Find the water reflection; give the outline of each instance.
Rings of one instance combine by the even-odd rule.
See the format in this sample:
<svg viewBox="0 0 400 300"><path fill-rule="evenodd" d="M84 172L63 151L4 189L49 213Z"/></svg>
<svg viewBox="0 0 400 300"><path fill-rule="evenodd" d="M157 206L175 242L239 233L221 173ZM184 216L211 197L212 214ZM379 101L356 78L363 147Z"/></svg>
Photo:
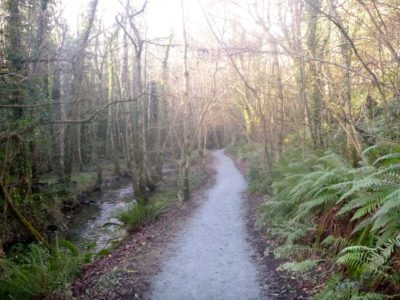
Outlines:
<svg viewBox="0 0 400 300"><path fill-rule="evenodd" d="M102 192L97 192L93 194L86 200L92 204L83 206L71 219L68 224L69 232L67 238L78 245L81 249L85 249L89 245L95 243L96 245L92 251L97 252L112 245L113 242L121 239L126 234L126 230L122 227L120 221L115 218L117 212L121 210L126 209L133 200L133 193L131 184L127 181L122 183L117 183L105 188Z"/></svg>

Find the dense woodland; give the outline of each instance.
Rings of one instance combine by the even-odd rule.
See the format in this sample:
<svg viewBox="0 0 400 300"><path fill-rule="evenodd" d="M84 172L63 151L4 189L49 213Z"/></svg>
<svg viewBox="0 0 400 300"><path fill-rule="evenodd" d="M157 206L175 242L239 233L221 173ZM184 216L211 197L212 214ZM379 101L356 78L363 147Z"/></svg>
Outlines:
<svg viewBox="0 0 400 300"><path fill-rule="evenodd" d="M180 1L181 10L175 13L181 20L181 28L167 36L147 37L152 1L122 1L111 26L105 24L99 13L100 0L85 1L77 32L72 32L62 13L62 2L50 0L4 0L0 5L0 259L4 262L0 295L9 295L12 280L23 285L23 280L18 281L18 261L7 261L5 253L17 243L38 243L36 250L57 258L49 231L59 227L64 215L76 203L77 184L85 174L94 175L96 189L101 189L105 174L128 177L132 184L136 201L143 206L148 205L149 197L163 180L162 171L165 158L172 157L178 164L179 189L178 198L190 202L190 176L193 157L205 161L206 149L226 147L238 158L247 162L250 190L266 196L260 226L280 241L273 254L287 260L281 267L289 271L305 273L323 266L331 275L315 292L318 299L378 299L399 297L400 291L400 67L400 3L395 0L248 0ZM73 246L64 241L63 245L72 252ZM196 10L196 21L191 10Z"/></svg>

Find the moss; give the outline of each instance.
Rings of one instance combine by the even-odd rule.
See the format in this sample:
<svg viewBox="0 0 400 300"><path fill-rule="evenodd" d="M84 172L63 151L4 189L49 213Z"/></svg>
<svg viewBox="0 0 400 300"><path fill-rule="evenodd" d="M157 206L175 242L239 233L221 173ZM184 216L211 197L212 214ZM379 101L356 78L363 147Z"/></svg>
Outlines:
<svg viewBox="0 0 400 300"><path fill-rule="evenodd" d="M80 173L76 173L72 175L72 180L77 183L76 184L76 192L78 193L92 190L95 187L96 183L96 173L94 172L82 172Z"/></svg>

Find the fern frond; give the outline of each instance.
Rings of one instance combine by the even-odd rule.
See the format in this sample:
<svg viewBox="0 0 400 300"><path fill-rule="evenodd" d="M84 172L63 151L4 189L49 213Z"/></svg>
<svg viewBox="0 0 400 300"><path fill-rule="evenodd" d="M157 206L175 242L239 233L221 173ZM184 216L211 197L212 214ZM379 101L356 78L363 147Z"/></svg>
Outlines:
<svg viewBox="0 0 400 300"><path fill-rule="evenodd" d="M366 228L367 227L372 225L373 223L373 219L374 218L370 217L368 218L367 218L362 221L356 225L352 232L353 234L361 230Z"/></svg>
<svg viewBox="0 0 400 300"><path fill-rule="evenodd" d="M380 157L374 161L373 165L377 165L378 163L387 162L391 163L395 162L399 162L400 160L400 153L389 153Z"/></svg>
<svg viewBox="0 0 400 300"><path fill-rule="evenodd" d="M340 236L336 237L330 235L324 239L321 244L327 248L333 248L337 250L335 251L340 251L344 249L345 247L349 246L351 242L348 240Z"/></svg>
<svg viewBox="0 0 400 300"><path fill-rule="evenodd" d="M303 214L307 213L311 210L327 204L328 203L335 203L338 198L337 194L336 193L332 193L330 194L322 195L310 201L308 201L300 205L300 212L302 211Z"/></svg>
<svg viewBox="0 0 400 300"><path fill-rule="evenodd" d="M353 221L361 218L365 216L366 215L372 214L373 212L377 210L381 203L381 201L373 201L364 205L360 208L356 210L351 219L351 221Z"/></svg>
<svg viewBox="0 0 400 300"><path fill-rule="evenodd" d="M313 269L322 261L321 259L313 260L308 259L298 262L288 262L284 263L279 266L279 269L302 274L308 272Z"/></svg>
<svg viewBox="0 0 400 300"><path fill-rule="evenodd" d="M400 188L394 191L386 197L383 199L383 203L382 207L378 210L374 216L374 219L377 220L381 218L385 218L385 215L389 213L390 211L395 210L399 210L400 208Z"/></svg>
<svg viewBox="0 0 400 300"><path fill-rule="evenodd" d="M363 149L362 156L364 157L371 153L371 152L375 151L381 147L381 145L380 144L376 144L374 145L373 145L369 147L364 150Z"/></svg>
<svg viewBox="0 0 400 300"><path fill-rule="evenodd" d="M337 214L338 216L343 215L352 211L353 210L369 204L373 202L377 202L381 203L382 201L390 192L388 189L383 189L383 190L370 193L366 194L362 194L353 199L345 204L339 211Z"/></svg>
<svg viewBox="0 0 400 300"><path fill-rule="evenodd" d="M372 177L368 177L358 180L354 181L353 183L353 187L348 191L342 195L339 201L340 201L349 197L363 190L368 191L366 190L374 189L378 189L384 186L384 182L382 180Z"/></svg>

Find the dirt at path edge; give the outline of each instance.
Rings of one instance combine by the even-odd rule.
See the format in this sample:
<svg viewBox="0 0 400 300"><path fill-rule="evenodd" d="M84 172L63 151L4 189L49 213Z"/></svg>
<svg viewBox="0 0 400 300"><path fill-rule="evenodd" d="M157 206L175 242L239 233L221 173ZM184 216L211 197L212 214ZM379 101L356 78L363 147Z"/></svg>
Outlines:
<svg viewBox="0 0 400 300"><path fill-rule="evenodd" d="M177 235L191 217L196 209L200 206L204 199L204 194L214 182L215 178L215 172L212 166L213 160L209 159L205 168L205 180L202 182L192 191L190 200L186 202L178 204L172 207L165 213L160 218L157 222L147 225L140 230L131 234L115 249L107 256L97 259L93 262L85 266L80 276L74 283L72 287L74 299L105 299L109 300L114 299L148 299L150 284L150 279L156 274L160 272L161 261L168 255L172 255L170 248L171 241L175 240Z"/></svg>

